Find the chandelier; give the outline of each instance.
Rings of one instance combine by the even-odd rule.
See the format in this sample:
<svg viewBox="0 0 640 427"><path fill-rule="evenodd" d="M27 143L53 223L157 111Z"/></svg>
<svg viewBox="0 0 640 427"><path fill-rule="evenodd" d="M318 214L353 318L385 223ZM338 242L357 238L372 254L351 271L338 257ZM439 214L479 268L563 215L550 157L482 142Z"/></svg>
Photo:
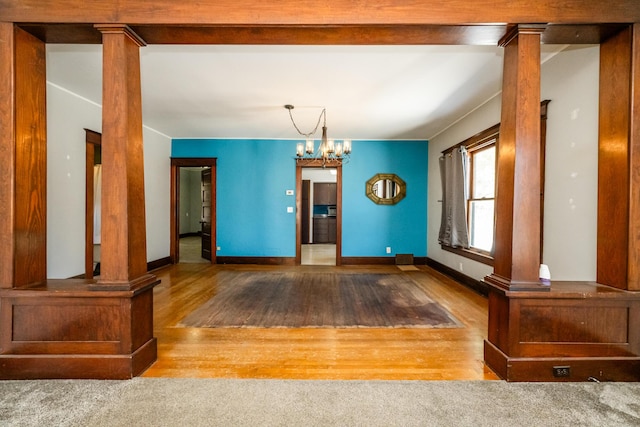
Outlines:
<svg viewBox="0 0 640 427"><path fill-rule="evenodd" d="M322 166L333 163L340 163L344 164L348 163L351 152L351 140L345 139L341 142L327 138L326 113L326 108L322 108L316 126L311 132L305 133L300 130L296 124L292 115L293 105L288 104L284 106L288 111L291 121L294 127L299 134L307 138L305 142L298 142L296 148L296 160L307 159L313 159L322 160ZM315 149L315 142L312 137L317 131L322 119L323 124L321 141L317 151Z"/></svg>

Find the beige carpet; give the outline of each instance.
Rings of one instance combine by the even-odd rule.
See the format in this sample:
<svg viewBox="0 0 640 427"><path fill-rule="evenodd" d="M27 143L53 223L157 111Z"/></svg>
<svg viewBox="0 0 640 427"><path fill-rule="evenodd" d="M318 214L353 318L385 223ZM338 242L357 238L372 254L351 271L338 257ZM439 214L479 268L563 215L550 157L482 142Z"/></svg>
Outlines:
<svg viewBox="0 0 640 427"><path fill-rule="evenodd" d="M137 378L129 381L67 380L35 381L0 381L0 425L5 427L56 426L168 426L458 426L491 427L512 426L640 426L640 383L506 383L501 381L449 382L395 381L302 381L264 380L172 379Z"/></svg>
<svg viewBox="0 0 640 427"><path fill-rule="evenodd" d="M219 288L215 296L184 318L177 326L214 328L225 327L299 328L309 327L320 328L353 328L357 327L394 328L441 328L462 327L461 323L443 307L428 296L423 289L405 274L355 274L284 272L273 273L259 272L227 272L223 280L219 280Z"/></svg>

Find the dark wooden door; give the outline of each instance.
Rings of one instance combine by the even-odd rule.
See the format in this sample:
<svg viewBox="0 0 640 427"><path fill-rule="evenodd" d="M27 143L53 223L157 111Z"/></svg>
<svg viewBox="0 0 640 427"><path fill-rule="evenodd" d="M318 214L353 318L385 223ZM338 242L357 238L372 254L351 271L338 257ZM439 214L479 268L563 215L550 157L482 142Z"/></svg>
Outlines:
<svg viewBox="0 0 640 427"><path fill-rule="evenodd" d="M202 203L201 214L201 219L202 245L201 254L202 258L206 259L211 261L212 257L212 172L211 168L202 169L201 176L201 199Z"/></svg>

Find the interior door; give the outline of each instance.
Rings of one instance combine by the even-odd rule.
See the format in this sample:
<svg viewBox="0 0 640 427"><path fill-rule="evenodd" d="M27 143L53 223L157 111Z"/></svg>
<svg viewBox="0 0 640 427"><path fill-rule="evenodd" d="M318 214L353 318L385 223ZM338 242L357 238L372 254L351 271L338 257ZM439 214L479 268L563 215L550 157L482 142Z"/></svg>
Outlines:
<svg viewBox="0 0 640 427"><path fill-rule="evenodd" d="M202 203L201 214L201 219L202 245L201 254L202 258L212 261L212 220L211 216L212 212L212 168L207 168L202 170L201 175L201 199Z"/></svg>

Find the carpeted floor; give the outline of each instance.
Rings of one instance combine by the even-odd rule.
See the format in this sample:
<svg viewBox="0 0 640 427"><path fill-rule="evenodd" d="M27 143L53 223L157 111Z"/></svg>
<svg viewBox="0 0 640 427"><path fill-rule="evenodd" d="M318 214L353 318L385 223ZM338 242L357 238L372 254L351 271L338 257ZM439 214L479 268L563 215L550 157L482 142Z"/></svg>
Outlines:
<svg viewBox="0 0 640 427"><path fill-rule="evenodd" d="M508 383L500 381L450 381L446 382L396 381L303 381L267 380L168 379L137 378L127 381L67 380L19 381L0 381L0 426L237 426L497 426L640 426L640 383Z"/></svg>
<svg viewBox="0 0 640 427"><path fill-rule="evenodd" d="M461 327L461 323L443 307L431 299L419 285L412 281L408 274L356 274L281 272L276 273L230 272L219 283L219 288L212 298L184 318L179 325L185 327L253 327L274 328L279 327L294 328L313 327L317 328L382 327L418 327L441 328Z"/></svg>

